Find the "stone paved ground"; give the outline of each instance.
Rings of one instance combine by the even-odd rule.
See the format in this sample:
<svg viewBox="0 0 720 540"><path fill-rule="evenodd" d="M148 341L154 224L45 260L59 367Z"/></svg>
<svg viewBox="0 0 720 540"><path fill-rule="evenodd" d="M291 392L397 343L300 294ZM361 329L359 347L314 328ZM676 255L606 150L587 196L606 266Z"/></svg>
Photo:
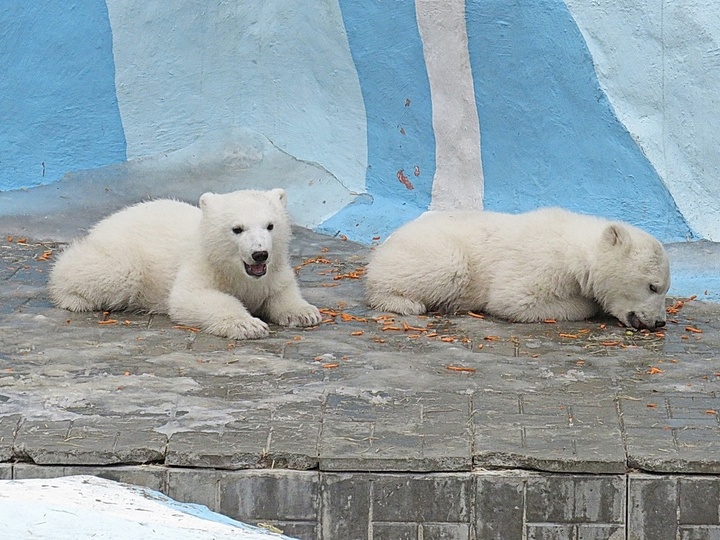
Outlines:
<svg viewBox="0 0 720 540"><path fill-rule="evenodd" d="M54 476L88 471L160 489L180 500L199 502L246 521L268 521L301 538L599 538L720 538L720 304L668 299L672 314L665 332L631 332L609 318L573 323L514 324L464 313L450 316L399 317L368 311L362 299L362 275L367 248L297 229L293 256L306 299L323 308L325 322L313 330L275 328L269 340L233 342L174 325L167 317L122 313L74 314L51 307L45 289L46 275L61 245L0 238L0 477Z"/></svg>

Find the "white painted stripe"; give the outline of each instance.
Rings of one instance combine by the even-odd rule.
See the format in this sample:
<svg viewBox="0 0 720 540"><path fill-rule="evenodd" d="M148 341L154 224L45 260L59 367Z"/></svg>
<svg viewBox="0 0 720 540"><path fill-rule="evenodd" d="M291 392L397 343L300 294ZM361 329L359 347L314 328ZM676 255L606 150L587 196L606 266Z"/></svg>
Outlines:
<svg viewBox="0 0 720 540"><path fill-rule="evenodd" d="M436 143L436 169L433 183L431 209L436 210L459 208L466 209L482 209L484 180L480 152L480 130L468 49L464 0L416 0L416 15L423 48L431 92L433 116L433 125Z"/></svg>

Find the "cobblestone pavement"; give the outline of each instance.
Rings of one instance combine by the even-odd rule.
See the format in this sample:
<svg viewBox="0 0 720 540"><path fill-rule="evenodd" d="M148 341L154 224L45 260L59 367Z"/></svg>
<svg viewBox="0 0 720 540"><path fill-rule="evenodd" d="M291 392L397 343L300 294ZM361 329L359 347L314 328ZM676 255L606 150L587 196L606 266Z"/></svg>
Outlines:
<svg viewBox="0 0 720 540"><path fill-rule="evenodd" d="M73 467L148 466L192 476L192 470L231 471L289 469L286 474L325 473L324 497L349 477L358 498L365 478L385 473L386 488L376 481L373 490L386 489L403 474L427 481L437 476L482 471L521 471L506 483L510 493L525 493L522 507L539 488L532 475L544 472L601 481L596 494L608 490L625 500L624 474L641 474L637 486L653 483L641 473L670 473L677 491L677 475L720 474L720 304L669 298L670 320L664 332L631 332L610 318L570 323L514 324L475 314L399 317L369 311L362 298L362 277L367 248L297 228L292 252L305 297L323 309L325 321L315 329L274 328L269 339L241 342L225 340L173 324L167 317L125 313L71 313L51 306L45 288L48 271L61 245L16 237L0 239L0 476L29 474L33 467L54 466L54 475ZM212 505L217 502L217 484L209 496L188 476L186 486L165 489ZM374 538L406 538L392 519L377 526ZM622 522L609 520L595 538L610 537L625 521L620 510ZM464 530L444 536L427 524L424 537L463 538ZM316 534L300 527L294 531L308 539ZM337 532L336 524L329 517L323 527ZM482 484L477 482L475 498L482 500ZM302 489L317 490L317 478ZM629 497L650 497L642 489ZM245 503L234 494L234 509ZM486 527L478 522L467 530Z"/></svg>

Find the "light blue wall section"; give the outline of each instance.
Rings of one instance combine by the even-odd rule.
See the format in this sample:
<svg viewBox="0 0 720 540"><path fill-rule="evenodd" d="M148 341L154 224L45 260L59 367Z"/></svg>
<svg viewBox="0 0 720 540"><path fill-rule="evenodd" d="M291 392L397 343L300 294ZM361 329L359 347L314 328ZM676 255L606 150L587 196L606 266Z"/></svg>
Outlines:
<svg viewBox="0 0 720 540"><path fill-rule="evenodd" d="M177 178L178 192L220 177L223 190L252 187L257 177L235 175L249 163L257 165L258 174L275 171L263 181L292 186L307 199L297 209L314 219L300 222L367 243L390 232L430 207L436 166L445 155L436 148L432 111L443 95L431 95L416 8L440 12L443 2L392 0L320 0L311 8L290 0L208 3L204 0L188 0L182 4L153 0L95 0L67 5L51 0L6 0L0 16L0 191L50 184L68 173L125 161L127 157L152 166L157 173L135 175L133 185L147 183L137 196L162 194L169 178ZM614 112L600 84L586 43L564 1L466 0L465 11L468 48L480 126L485 208L515 212L550 204L627 220L668 241L694 236L659 175ZM287 174L271 162L279 153L320 173ZM273 152L260 152L239 135L247 127ZM430 23L422 32L433 32L434 43L457 27ZM475 117L457 122L457 132L476 121ZM136 197L125 185L112 184L127 197ZM461 192L463 181L443 188ZM450 144L440 144L446 153L458 150Z"/></svg>
<svg viewBox="0 0 720 540"><path fill-rule="evenodd" d="M119 114L115 91L111 32L104 0L87 0L76 4L51 0L4 0L0 9L0 191L51 183L59 179L68 171L91 168L122 161L126 158L124 133Z"/></svg>
<svg viewBox="0 0 720 540"><path fill-rule="evenodd" d="M556 205L579 211L630 221L665 240L683 240L692 233L658 175L625 128L617 119L597 80L592 59L575 23L562 0L538 0L530 2L513 2L506 0L468 0L466 8L468 39L481 129L483 165L485 174L485 208L492 210L518 212L541 206Z"/></svg>
<svg viewBox="0 0 720 540"><path fill-rule="evenodd" d="M323 224L320 229L331 234L340 230L350 238L366 242L376 235L385 236L404 222L415 217L428 208L431 198L432 182L435 169L435 141L433 133L431 95L413 2L396 0L391 2L376 0L339 0L351 52L359 78L366 111L368 159L366 178L366 188L371 197L362 198ZM408 179L401 183L399 176Z"/></svg>

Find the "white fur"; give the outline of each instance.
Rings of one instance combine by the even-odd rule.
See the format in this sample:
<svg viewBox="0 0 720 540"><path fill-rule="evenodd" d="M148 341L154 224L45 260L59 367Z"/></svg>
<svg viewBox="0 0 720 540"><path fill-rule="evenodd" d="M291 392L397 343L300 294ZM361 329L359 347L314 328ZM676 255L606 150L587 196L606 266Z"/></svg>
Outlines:
<svg viewBox="0 0 720 540"><path fill-rule="evenodd" d="M557 208L548 208L517 215L488 212L430 212L398 229L374 252L367 269L366 287L369 303L373 308L405 314L419 314L431 310L481 310L489 314L519 322L541 321L545 319L582 320L604 310L629 326L654 328L665 323L665 298L670 282L668 258L662 245L650 235L631 225L573 213Z"/></svg>
<svg viewBox="0 0 720 540"><path fill-rule="evenodd" d="M281 188L269 191L244 190L222 195L207 193L200 198L200 208L173 200L159 200L142 203L126 208L98 223L86 237L72 244L61 254L50 275L49 288L51 298L60 307L75 311L112 310L136 310L169 314L173 320L224 337L238 339L260 338L269 335L266 321L287 326L310 326L320 323L320 311L303 299L288 260L288 247L291 231L285 207L285 192ZM249 275L244 264L257 265L252 253L267 251L266 272L261 278Z"/></svg>

